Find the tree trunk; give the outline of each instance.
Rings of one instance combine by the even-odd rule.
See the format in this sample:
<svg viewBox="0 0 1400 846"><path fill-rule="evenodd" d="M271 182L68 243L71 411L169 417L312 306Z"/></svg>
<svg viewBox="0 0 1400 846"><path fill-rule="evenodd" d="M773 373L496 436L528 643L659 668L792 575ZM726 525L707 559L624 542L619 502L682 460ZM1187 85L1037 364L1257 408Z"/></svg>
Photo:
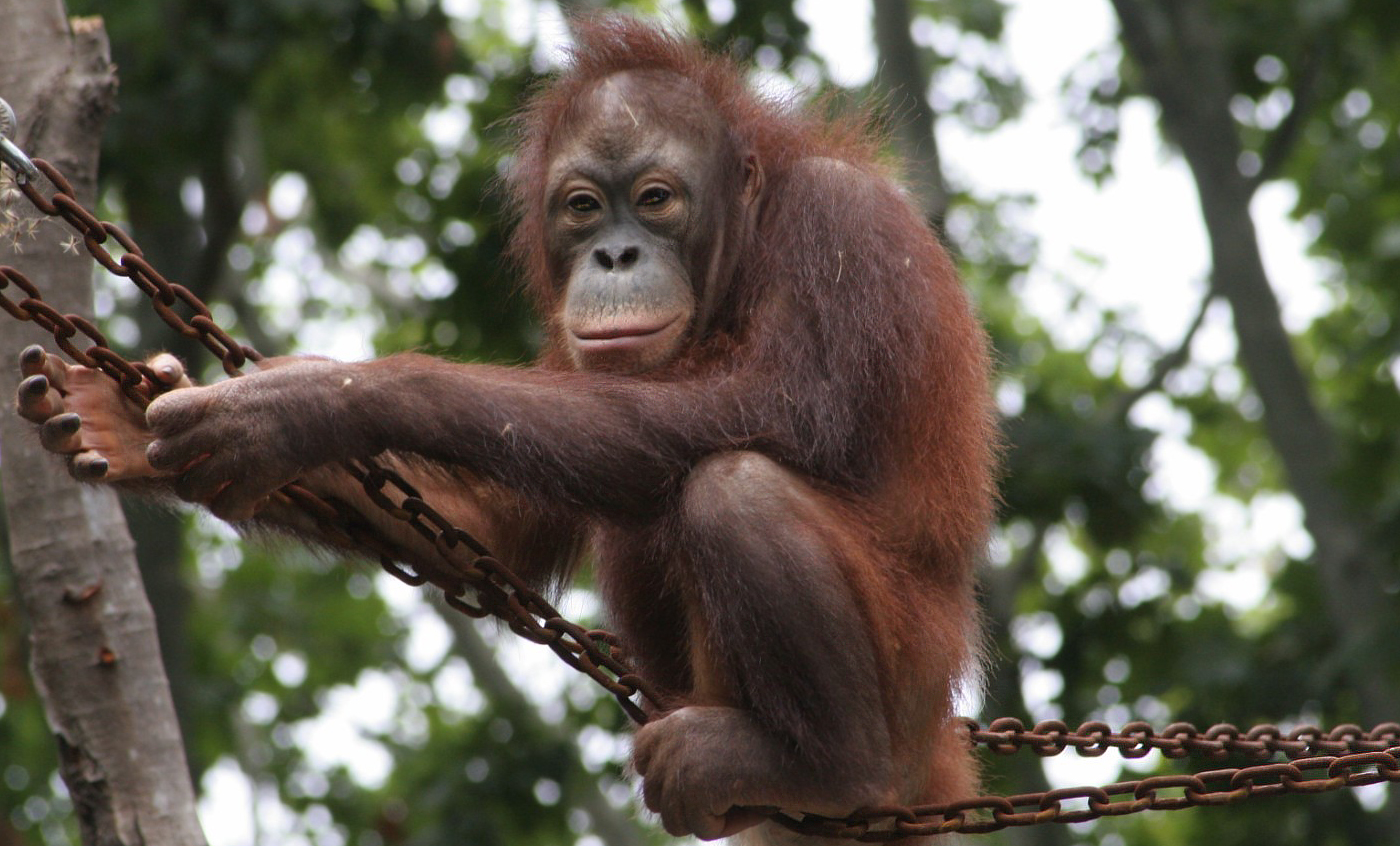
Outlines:
<svg viewBox="0 0 1400 846"><path fill-rule="evenodd" d="M129 536L113 491L70 482L59 462L40 449L30 425L8 412L0 417L4 454L0 470L9 525L15 586L30 623L31 671L58 745L60 772L70 792L84 844L197 846L205 842L196 818L194 794L156 640L154 618L144 595ZM116 84L100 19L69 20L59 0L0 0L0 92L18 112L20 125L15 141L29 153L49 159L70 177L82 203L93 204L100 132L113 103ZM15 265L42 286L47 299L59 310L90 314L91 259L64 249L70 235L61 224L44 218L11 193L4 211L18 215L19 244L0 243L0 263ZM46 339L31 325L0 320L0 361L14 362L22 346Z"/></svg>
<svg viewBox="0 0 1400 846"><path fill-rule="evenodd" d="M905 177L926 219L942 236L949 200L934 129L936 117L927 95L930 79L921 62L911 32L911 11L907 0L880 0L874 4L874 33L879 61L876 85L890 114L892 134L906 168Z"/></svg>

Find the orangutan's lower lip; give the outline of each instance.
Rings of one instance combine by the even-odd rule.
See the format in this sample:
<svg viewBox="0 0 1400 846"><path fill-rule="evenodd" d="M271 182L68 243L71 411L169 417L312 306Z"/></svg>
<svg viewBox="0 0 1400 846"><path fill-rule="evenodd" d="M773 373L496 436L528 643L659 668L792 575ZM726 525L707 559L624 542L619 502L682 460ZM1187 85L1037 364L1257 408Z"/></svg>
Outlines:
<svg viewBox="0 0 1400 846"><path fill-rule="evenodd" d="M617 325L583 330L571 330L579 349L591 352L628 349L639 346L644 346L657 336L673 326L680 317L672 317L663 321L644 324Z"/></svg>

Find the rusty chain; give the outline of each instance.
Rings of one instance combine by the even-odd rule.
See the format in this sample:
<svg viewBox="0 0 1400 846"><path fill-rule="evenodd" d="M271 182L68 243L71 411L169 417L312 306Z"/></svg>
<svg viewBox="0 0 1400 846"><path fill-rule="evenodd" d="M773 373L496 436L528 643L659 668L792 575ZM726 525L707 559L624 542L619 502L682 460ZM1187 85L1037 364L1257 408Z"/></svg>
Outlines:
<svg viewBox="0 0 1400 846"><path fill-rule="evenodd" d="M1234 755L1261 760L1280 753L1290 759L1369 752L1383 752L1400 746L1400 724L1388 721L1368 731L1355 724L1343 724L1328 730L1305 724L1285 733L1276 725L1260 724L1243 731L1232 724L1217 724L1202 732L1189 722L1173 722L1157 734L1147 722L1129 722L1115 733L1106 722L1086 722L1072 732L1066 723L1056 720L1044 721L1027 730L1019 719L1000 717L983 730L974 720L965 724L971 741L999 755L1010 755L1026 748L1045 758L1073 749L1082 757L1097 757L1114 748L1123 758L1136 759L1158 750L1166 758L1200 757L1215 761Z"/></svg>
<svg viewBox="0 0 1400 846"><path fill-rule="evenodd" d="M588 630L564 618L550 603L489 554L483 545L428 505L409 482L390 469L367 461L344 465L374 504L433 544L443 561L441 566L411 570L396 562L393 551L368 527L363 517L345 503L325 500L298 484L285 487L277 496L312 518L325 537L370 551L388 573L414 586L430 583L442 589L450 606L473 617L498 616L518 635L550 647L567 664L585 674L613 695L632 719L645 723L646 713L634 696L658 703L657 694L620 660L617 639L609 633ZM31 178L17 180L21 192L41 213L61 219L77 232L90 255L109 272L128 279L149 298L161 320L183 336L197 340L220 360L229 376L240 376L245 363L263 358L254 349L236 342L214 322L207 306L187 288L164 278L144 257L136 242L117 225L102 221L76 201L71 183L48 161L33 158L32 164L56 189L46 198ZM111 350L103 333L82 316L60 313L43 300L35 284L14 267L0 267L0 308L20 320L31 321L53 335L58 346L78 364L99 369L117 381L126 396L143 408L154 398L161 384L144 364L133 363ZM25 295L16 301L2 292L12 284ZM79 332L91 343L84 349L73 341ZM118 258L106 247L110 240L122 248Z"/></svg>
<svg viewBox="0 0 1400 846"><path fill-rule="evenodd" d="M1287 762L1214 770L1191 774L1153 776L1101 786L1072 787L1014 796L984 796L938 805L868 808L842 820L809 814L794 818L778 813L773 818L792 830L805 834L867 842L885 842L907 837L957 833L981 835L1006 828L1051 823L1075 823L1154 810L1175 810L1233 804L1251 798L1292 793L1309 794L1400 780L1400 745L1386 750L1301 758Z"/></svg>
<svg viewBox="0 0 1400 846"><path fill-rule="evenodd" d="M1252 797L1325 791L1400 780L1400 723L1383 723L1368 732L1350 723L1327 730L1303 725L1286 733L1269 723L1242 730L1225 723L1202 732L1189 723L1172 723L1158 734L1145 722L1130 722L1116 732L1103 722L1086 722L1073 731L1062 721L1043 721L1028 729L1018 719L1001 718L984 728L968 719L963 728L969 742L1005 756L1024 750L1050 757L1071 749L1088 758L1114 750L1129 760L1157 751L1167 758L1194 756L1217 761L1232 754L1260 760L1282 753L1289 761L1007 796L986 795L951 803L863 808L843 819L764 808L773 820L797 833L867 842L950 833L978 834L1027 825L1080 822L1147 811L1232 804ZM407 568L396 561L396 553L349 503L321 497L299 484L289 484L273 496L307 514L330 541L370 552L388 573L410 585L434 584L453 608L475 618L495 616L521 637L550 647L563 661L609 691L633 720L644 724L649 716L637 699L660 705L659 696L625 664L616 635L575 625L489 553L481 543L427 504L413 485L391 469L367 460L343 465L375 505L434 545L442 565ZM36 209L73 227L94 259L112 274L130 279L149 299L162 321L185 337L196 339L218 357L229 376L239 376L245 363L263 358L253 348L238 343L214 323L208 307L184 286L168 281L146 261L134 240L116 225L100 220L75 200L71 184L50 162L26 157L0 134L0 161L17 172L16 184ZM147 366L112 351L103 333L83 316L61 313L44 301L36 285L14 267L0 266L0 308L18 320L35 322L76 363L103 371L141 408L150 403L162 384ZM40 173L56 190L47 198L34 185ZM3 293L12 284L25 296L16 300ZM105 246L110 239L122 248L118 258ZM81 334L90 343L84 348L74 341Z"/></svg>

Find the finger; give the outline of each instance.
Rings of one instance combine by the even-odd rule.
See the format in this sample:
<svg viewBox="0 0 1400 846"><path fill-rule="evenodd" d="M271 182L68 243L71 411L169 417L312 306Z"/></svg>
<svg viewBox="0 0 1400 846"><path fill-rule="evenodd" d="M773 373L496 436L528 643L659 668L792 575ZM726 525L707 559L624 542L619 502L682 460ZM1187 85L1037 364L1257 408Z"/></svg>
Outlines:
<svg viewBox="0 0 1400 846"><path fill-rule="evenodd" d="M49 355L45 349L40 345L35 344L25 348L20 355L20 366L21 372L24 376L43 375L47 377L53 387L61 391L65 389L67 366L63 360L55 356Z"/></svg>
<svg viewBox="0 0 1400 846"><path fill-rule="evenodd" d="M284 477L260 468L249 466L248 462L234 458L226 452L215 452L181 473L175 484L175 491L182 499L206 504L216 515L226 519L248 519L253 513L255 504L264 499L274 491L296 478L300 471L293 469Z"/></svg>
<svg viewBox="0 0 1400 846"><path fill-rule="evenodd" d="M41 373L47 354L41 345L35 344L26 347L20 354L19 359L21 373L25 376L31 376Z"/></svg>
<svg viewBox="0 0 1400 846"><path fill-rule="evenodd" d="M61 395L53 389L48 376L41 374L34 374L22 380L17 389L17 409L20 415L31 422L42 423L54 416L64 412L65 406Z"/></svg>
<svg viewBox="0 0 1400 846"><path fill-rule="evenodd" d="M632 766L638 775L645 777L651 762L652 754L655 744L652 739L655 732L648 731L648 726L644 725L634 734L632 748Z"/></svg>
<svg viewBox="0 0 1400 846"><path fill-rule="evenodd" d="M659 775L651 778L644 778L641 785L643 802L646 808L657 814L661 814L664 800L664 776Z"/></svg>
<svg viewBox="0 0 1400 846"><path fill-rule="evenodd" d="M210 510L222 519L232 522L238 522L251 519L267 504L271 494L298 477L300 472L283 479L268 475L254 475L246 473L236 477L218 491L208 503Z"/></svg>
<svg viewBox="0 0 1400 846"><path fill-rule="evenodd" d="M201 401L199 389L175 389L155 399L146 410L146 422L151 431L159 436L172 434L188 428L203 417L205 403Z"/></svg>
<svg viewBox="0 0 1400 846"><path fill-rule="evenodd" d="M210 427L197 425L202 417L203 406L197 390L179 389L156 398L146 410L147 427L156 438L147 446L146 459L153 468L164 471L183 473L200 464L216 452L220 445L216 435L207 431Z"/></svg>
<svg viewBox="0 0 1400 846"><path fill-rule="evenodd" d="M63 454L71 454L79 452L82 447L80 431L81 427L81 417L74 413L64 413L49 418L40 425L40 443L47 451Z"/></svg>
<svg viewBox="0 0 1400 846"><path fill-rule="evenodd" d="M692 833L685 822L672 813L666 812L661 814L661 819L663 828L669 834L674 837L683 837Z"/></svg>
<svg viewBox="0 0 1400 846"><path fill-rule="evenodd" d="M722 828L716 837L731 837L743 830L763 822L767 819L767 815L763 812L742 808L734 808L722 817Z"/></svg>
<svg viewBox="0 0 1400 846"><path fill-rule="evenodd" d="M693 808L686 814L685 825L689 832L701 840L714 840L724 836L726 820L724 816L715 816L704 812L698 809Z"/></svg>
<svg viewBox="0 0 1400 846"><path fill-rule="evenodd" d="M72 457L70 461L70 473L76 480L89 482L102 480L107 474L109 469L108 459L93 451L83 451Z"/></svg>
<svg viewBox="0 0 1400 846"><path fill-rule="evenodd" d="M192 439L175 437L156 440L148 445L146 451L146 460L155 470L168 472L181 473L189 471L211 457L212 451L200 449L197 445L191 443Z"/></svg>
<svg viewBox="0 0 1400 846"><path fill-rule="evenodd" d="M182 361L173 354L166 352L161 352L150 357L145 364L155 373L160 389L167 390L178 388L190 387L194 384L189 377Z"/></svg>
<svg viewBox="0 0 1400 846"><path fill-rule="evenodd" d="M209 502L208 508L216 516L228 522L235 523L251 520L268 504L270 498L266 495L260 495L229 484Z"/></svg>
<svg viewBox="0 0 1400 846"><path fill-rule="evenodd" d="M227 476L210 472L206 466L212 458L206 457L188 469L183 471L175 481L174 490L177 496L185 501L207 504L230 483ZM153 466L161 467L153 462ZM150 456L148 449L148 461Z"/></svg>

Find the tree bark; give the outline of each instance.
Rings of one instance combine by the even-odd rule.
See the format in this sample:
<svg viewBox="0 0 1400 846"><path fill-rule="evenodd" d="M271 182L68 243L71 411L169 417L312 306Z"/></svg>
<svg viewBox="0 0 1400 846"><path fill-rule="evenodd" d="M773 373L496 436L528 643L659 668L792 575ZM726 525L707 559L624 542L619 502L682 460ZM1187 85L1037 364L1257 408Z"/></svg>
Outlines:
<svg viewBox="0 0 1400 846"><path fill-rule="evenodd" d="M890 114L893 137L906 167L906 180L925 218L942 236L949 203L935 132L935 114L927 96L929 77L920 60L911 32L911 13L908 0L880 0L874 3L874 34L879 60L876 85Z"/></svg>
<svg viewBox="0 0 1400 846"><path fill-rule="evenodd" d="M30 624L31 672L58 745L60 772L70 792L84 844L197 846L205 842L196 817L194 794L156 640L154 619L142 588L130 537L111 489L76 485L38 444L30 425L8 412L0 417L4 454L0 470L9 525L15 586ZM113 103L116 83L105 32L99 19L68 20L61 1L0 0L0 92L19 113L20 127L15 140L28 153L48 158L72 180L81 202L93 204L100 132ZM5 211L18 215L19 244L0 243L0 263L17 266L44 288L46 298L61 311L90 313L91 259L64 248L70 235L61 224L44 218L21 198L7 194ZM46 339L33 325L0 320L0 361L13 362L22 346Z"/></svg>

